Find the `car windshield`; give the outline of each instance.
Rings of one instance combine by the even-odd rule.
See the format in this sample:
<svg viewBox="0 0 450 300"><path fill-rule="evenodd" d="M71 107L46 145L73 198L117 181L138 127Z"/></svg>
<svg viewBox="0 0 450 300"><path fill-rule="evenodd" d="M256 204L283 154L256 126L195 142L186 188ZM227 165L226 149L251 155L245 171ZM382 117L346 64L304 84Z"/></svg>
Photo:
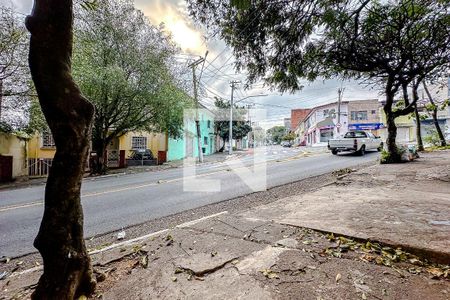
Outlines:
<svg viewBox="0 0 450 300"><path fill-rule="evenodd" d="M365 132L347 132L344 137L345 138L363 138L367 137Z"/></svg>

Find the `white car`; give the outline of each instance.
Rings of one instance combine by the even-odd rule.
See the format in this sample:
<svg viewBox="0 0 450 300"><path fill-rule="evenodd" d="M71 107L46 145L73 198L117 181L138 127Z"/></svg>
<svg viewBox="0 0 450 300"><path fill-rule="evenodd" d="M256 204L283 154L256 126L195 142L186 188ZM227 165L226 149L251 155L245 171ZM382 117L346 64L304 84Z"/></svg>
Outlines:
<svg viewBox="0 0 450 300"><path fill-rule="evenodd" d="M328 142L328 149L335 155L343 151L348 151L355 152L361 155L364 155L366 151L374 150L381 151L383 148L383 144L382 140L378 137L374 136L372 133L363 131L352 131L346 133L343 138L331 139Z"/></svg>

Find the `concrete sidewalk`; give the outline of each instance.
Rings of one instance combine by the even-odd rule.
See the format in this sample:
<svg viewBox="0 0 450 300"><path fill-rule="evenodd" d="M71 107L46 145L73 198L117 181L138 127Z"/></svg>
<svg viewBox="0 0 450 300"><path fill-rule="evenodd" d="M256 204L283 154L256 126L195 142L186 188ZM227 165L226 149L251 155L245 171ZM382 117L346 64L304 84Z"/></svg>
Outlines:
<svg viewBox="0 0 450 300"><path fill-rule="evenodd" d="M397 165L377 165L338 176L336 182L311 193L287 198L235 214L225 212L146 236L141 239L116 245L93 253L92 257L100 282L95 297L108 299L330 299L450 299L449 267L450 255L450 150L423 154L417 162ZM36 282L41 270L19 274L14 274L0 281L1 298L27 298L32 290L28 287Z"/></svg>

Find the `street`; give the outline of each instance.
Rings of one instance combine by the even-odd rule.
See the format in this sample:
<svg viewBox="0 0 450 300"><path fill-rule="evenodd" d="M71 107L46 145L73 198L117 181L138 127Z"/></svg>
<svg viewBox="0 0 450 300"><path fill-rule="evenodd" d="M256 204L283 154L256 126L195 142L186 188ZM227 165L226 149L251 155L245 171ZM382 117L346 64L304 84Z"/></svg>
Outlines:
<svg viewBox="0 0 450 300"><path fill-rule="evenodd" d="M235 174L222 162L198 166L196 173L204 178L221 180L221 192L189 192L183 191L183 168L176 168L155 172L110 176L101 178L85 179L82 189L82 201L84 210L85 232L86 238L138 224L152 219L166 216L209 204L219 202L248 194L253 191ZM37 251L31 246L38 230L43 211L43 203L44 185L26 188L0 191L0 256L15 257ZM376 160L379 155L374 152L367 153L364 157L352 155L345 155L334 156L329 153L316 153L310 156L304 156L298 148L282 148L278 146L269 148L264 154L267 160L267 184L269 188L293 182L313 176L319 175L343 168L350 167ZM248 166L253 162L253 155L249 154L241 157L241 161Z"/></svg>

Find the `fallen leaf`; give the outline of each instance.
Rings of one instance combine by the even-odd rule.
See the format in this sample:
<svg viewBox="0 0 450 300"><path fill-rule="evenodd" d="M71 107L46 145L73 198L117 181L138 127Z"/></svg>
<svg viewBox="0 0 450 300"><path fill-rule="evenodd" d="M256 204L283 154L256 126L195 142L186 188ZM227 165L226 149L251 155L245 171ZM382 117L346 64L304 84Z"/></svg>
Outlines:
<svg viewBox="0 0 450 300"><path fill-rule="evenodd" d="M81 295L78 299L79 300L87 300L87 297L85 295Z"/></svg>
<svg viewBox="0 0 450 300"><path fill-rule="evenodd" d="M431 274L432 276L432 278L438 278L444 275L444 271L438 268L434 267L429 267L431 268L427 268L427 272Z"/></svg>
<svg viewBox="0 0 450 300"><path fill-rule="evenodd" d="M5 272L1 272L0 275L0 280L2 280L6 278L8 274L8 272L4 271Z"/></svg>
<svg viewBox="0 0 450 300"><path fill-rule="evenodd" d="M177 281L177 277L171 277L171 279L174 283L175 282Z"/></svg>
<svg viewBox="0 0 450 300"><path fill-rule="evenodd" d="M141 265L144 267L142 268L147 268L148 266L148 255L144 255L141 260Z"/></svg>
<svg viewBox="0 0 450 300"><path fill-rule="evenodd" d="M367 300L367 297L365 293L362 293L361 297L363 300Z"/></svg>
<svg viewBox="0 0 450 300"><path fill-rule="evenodd" d="M262 272L265 277L271 279L278 279L279 277L277 273L269 269L266 269L259 271Z"/></svg>
<svg viewBox="0 0 450 300"><path fill-rule="evenodd" d="M340 281L341 277L342 277L340 273L339 272L336 276L335 281L338 282Z"/></svg>

